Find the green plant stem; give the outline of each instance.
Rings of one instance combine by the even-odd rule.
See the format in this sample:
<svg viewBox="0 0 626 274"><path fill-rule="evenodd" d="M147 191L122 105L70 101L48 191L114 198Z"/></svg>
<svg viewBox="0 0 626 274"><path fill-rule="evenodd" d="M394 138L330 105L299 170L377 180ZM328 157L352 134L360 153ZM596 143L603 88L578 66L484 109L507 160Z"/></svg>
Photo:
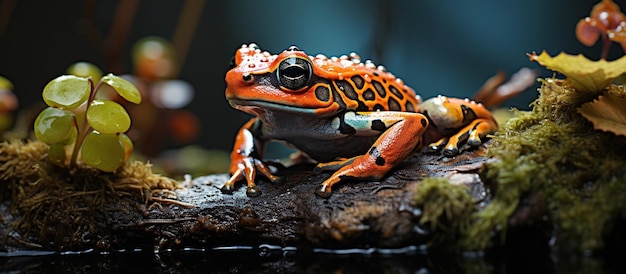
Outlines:
<svg viewBox="0 0 626 274"><path fill-rule="evenodd" d="M87 113L91 103L92 103L95 98L97 92L102 84L101 80L94 88L93 80L89 76L88 81L90 84L90 88L91 88L89 97L86 103L85 112L83 116L82 123L78 126L77 131L77 137L72 153L70 161L70 165L73 169L77 164L77 160L80 149L87 135L90 131L92 129L89 125L87 119Z"/></svg>

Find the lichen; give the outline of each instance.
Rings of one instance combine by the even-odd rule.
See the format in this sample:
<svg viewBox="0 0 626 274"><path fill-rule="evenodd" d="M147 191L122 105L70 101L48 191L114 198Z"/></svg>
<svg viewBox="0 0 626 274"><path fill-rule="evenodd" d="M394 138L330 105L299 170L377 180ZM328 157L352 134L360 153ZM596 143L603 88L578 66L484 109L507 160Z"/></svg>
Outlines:
<svg viewBox="0 0 626 274"><path fill-rule="evenodd" d="M48 146L40 142L36 141L26 143L14 140L0 143L0 202L7 204L12 218L2 218L8 228L0 241L8 241L17 246L22 246L33 249L42 248L62 248L70 245L76 247L94 240L97 236L92 226L105 206L113 205L121 196L132 197L141 201L149 201L151 190L176 188L176 181L152 173L150 165L138 161L125 163L116 173L105 172L86 166L79 166L73 169L62 168L52 164L47 159ZM37 243L29 241L35 238Z"/></svg>
<svg viewBox="0 0 626 274"><path fill-rule="evenodd" d="M491 245L505 245L506 232L510 217L518 207L521 197L535 192L547 198L548 218L554 222L554 236L556 247L574 251L600 250L605 246L604 238L611 230L612 220L626 216L626 153L626 137L594 130L592 124L575 111L580 105L593 99L593 95L574 91L560 79L541 79L540 96L532 105L532 111L519 111L517 117L510 119L494 137L494 142L487 155L495 159L487 164L484 173L486 181L492 185L493 199L489 205L473 214L471 224L462 244L469 250L484 250ZM619 87L612 85L607 88L608 92Z"/></svg>

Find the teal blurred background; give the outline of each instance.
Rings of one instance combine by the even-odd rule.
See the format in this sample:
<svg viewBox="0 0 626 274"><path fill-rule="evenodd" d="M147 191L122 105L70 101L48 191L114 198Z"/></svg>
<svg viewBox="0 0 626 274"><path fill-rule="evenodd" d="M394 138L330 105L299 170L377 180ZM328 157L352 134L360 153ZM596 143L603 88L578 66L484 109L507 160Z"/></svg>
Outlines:
<svg viewBox="0 0 626 274"><path fill-rule="evenodd" d="M439 94L470 98L486 79L501 70L510 75L523 67L536 68L542 76L552 76L550 72L529 61L525 53L546 50L553 55L560 52L583 53L594 60L600 57L600 45L589 48L577 42L574 32L577 21L589 15L591 8L599 1L543 0L511 1L486 0L472 1L402 1L398 0L306 1L299 0L247 1L206 1L178 78L191 82L196 91L194 101L187 107L202 120L201 137L195 142L207 148L230 150L235 132L250 116L230 108L224 97L224 75L234 52L243 43L256 42L262 49L277 53L294 44L310 54L342 55L355 51L364 57L384 66L411 86L425 99ZM143 37L155 35L171 40L185 1L161 0L139 1L126 38L117 43L124 49L119 57L123 66L114 68L103 52L103 45L94 43L93 35L107 36L111 28L118 1L28 1L0 0L0 74L12 81L22 109L41 101L41 91L47 82L64 73L70 64L83 60L98 64L105 72L132 73L130 50L133 43ZM535 88L510 101L507 105L525 109L536 96ZM614 45L609 59L622 55L622 49ZM624 1L615 1L622 6ZM94 29L88 27L92 22Z"/></svg>

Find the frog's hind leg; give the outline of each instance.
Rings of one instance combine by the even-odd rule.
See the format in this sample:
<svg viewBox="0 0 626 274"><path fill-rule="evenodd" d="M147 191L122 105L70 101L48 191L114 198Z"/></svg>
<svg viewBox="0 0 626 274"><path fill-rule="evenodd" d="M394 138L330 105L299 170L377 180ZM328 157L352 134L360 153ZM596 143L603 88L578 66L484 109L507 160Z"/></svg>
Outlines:
<svg viewBox="0 0 626 274"><path fill-rule="evenodd" d="M418 113L384 111L359 113L353 117L346 116L345 122L363 134L378 131L379 136L366 154L357 156L346 161L336 161L320 166L326 168L340 166L338 170L322 183L316 192L318 196L326 198L330 196L332 186L342 180L347 179L377 180L385 176L389 171L407 158L416 148L421 147L422 136L428 125L428 121L426 117Z"/></svg>
<svg viewBox="0 0 626 274"><path fill-rule="evenodd" d="M436 142L428 145L428 151L434 152L435 151L439 151L443 146L443 154L447 156L453 156L458 154L460 145L467 140L467 143L472 146L478 146L482 143L481 139L483 139L489 134L493 132L497 129L496 123L490 119L475 119L452 136L442 138Z"/></svg>

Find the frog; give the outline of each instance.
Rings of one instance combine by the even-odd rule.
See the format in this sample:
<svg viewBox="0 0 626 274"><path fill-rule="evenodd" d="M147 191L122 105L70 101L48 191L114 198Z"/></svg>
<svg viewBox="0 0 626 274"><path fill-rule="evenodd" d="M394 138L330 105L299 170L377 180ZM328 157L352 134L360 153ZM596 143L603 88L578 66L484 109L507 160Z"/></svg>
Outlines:
<svg viewBox="0 0 626 274"><path fill-rule="evenodd" d="M481 145L499 126L489 110L481 104L468 99L454 98L440 95L422 102L421 97L401 79L390 72L383 65L376 65L370 60L363 61L357 53L336 57L328 57L322 54L309 55L294 45L277 54L272 54L253 43L242 45L235 53L231 66L225 77L226 86L225 97L233 108L254 116L237 131L231 155L230 177L221 188L222 193L231 194L235 191L237 182L247 182L246 194L251 198L262 194L256 183L257 174L273 182L280 182L280 177L274 174L271 163L263 158L266 143L273 141L283 142L295 148L301 156L296 158L311 159L316 165L314 171L332 173L315 190L316 195L323 198L330 198L334 185L348 181L373 181L380 180L415 152L440 153L452 158L459 153L459 147L466 142L471 148Z"/></svg>

